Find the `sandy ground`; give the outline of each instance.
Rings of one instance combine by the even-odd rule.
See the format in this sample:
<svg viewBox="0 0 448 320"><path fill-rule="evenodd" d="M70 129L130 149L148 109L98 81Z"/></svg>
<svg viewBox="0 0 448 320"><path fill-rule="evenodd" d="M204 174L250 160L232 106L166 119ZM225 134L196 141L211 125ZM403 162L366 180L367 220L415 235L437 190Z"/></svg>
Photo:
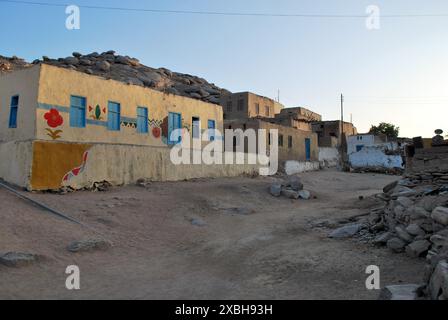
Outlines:
<svg viewBox="0 0 448 320"><path fill-rule="evenodd" d="M323 219L348 217L368 211L369 200L358 200L360 194L367 197L377 192L396 177L371 174L349 174L329 170L301 175L306 188L318 197L309 201L297 201L269 196L267 189L274 178L236 178L169 183L152 183L146 188L137 186L119 187L102 193L80 192L63 195L47 194L28 194L33 198L67 214L94 228L114 245L109 250L74 254L67 251L66 246L73 241L97 237L92 231L51 215L15 197L4 190L0 190L0 252L19 251L43 255L45 259L34 265L20 268L0 267L0 299L278 299L376 299L379 291L370 291L365 288L366 266L374 264L381 268L381 284L419 283L422 277L424 262L415 260L352 240L333 240L327 238L328 230L312 229L309 224ZM81 291L70 291L65 288L65 270L68 265L78 265L81 271ZM198 226L191 223L191 219L201 219L206 225ZM237 214L234 208L244 208L249 214Z"/></svg>

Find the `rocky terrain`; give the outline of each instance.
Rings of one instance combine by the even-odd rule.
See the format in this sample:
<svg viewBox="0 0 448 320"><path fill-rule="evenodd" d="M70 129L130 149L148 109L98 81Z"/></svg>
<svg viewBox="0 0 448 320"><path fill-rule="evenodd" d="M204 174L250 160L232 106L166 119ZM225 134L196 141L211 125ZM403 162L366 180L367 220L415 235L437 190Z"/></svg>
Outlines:
<svg viewBox="0 0 448 320"><path fill-rule="evenodd" d="M345 238L352 237L381 246L387 246L393 253L403 253L412 258L421 259L426 259L426 270L422 280L423 285L414 285L394 286L386 288L386 296L390 298L404 297L409 299L423 297L435 300L448 300L448 170L406 174L403 178L388 185L383 189L383 193L376 195L376 199L383 201L385 205L373 209L368 217L362 217L355 223L349 224L335 230L329 236L333 238Z"/></svg>
<svg viewBox="0 0 448 320"><path fill-rule="evenodd" d="M101 53L96 52L84 55L80 53L74 52L72 56L63 58L53 59L45 56L40 60L36 60L31 63L28 63L22 59L15 57L11 58L0 56L0 73L26 68L36 64L44 63L50 65L74 70L85 73L119 81L126 83L150 88L171 94L184 96L215 104L220 104L220 96L231 93L230 92L206 81L205 79L196 76L174 72L164 68L155 69L141 64L138 59L127 56L117 55L114 50Z"/></svg>

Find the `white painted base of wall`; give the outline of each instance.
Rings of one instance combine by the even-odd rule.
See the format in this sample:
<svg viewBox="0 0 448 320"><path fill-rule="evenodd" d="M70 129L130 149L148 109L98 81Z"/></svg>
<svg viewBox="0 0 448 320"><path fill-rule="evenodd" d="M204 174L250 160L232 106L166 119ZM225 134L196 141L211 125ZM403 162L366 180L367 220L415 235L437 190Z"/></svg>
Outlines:
<svg viewBox="0 0 448 320"><path fill-rule="evenodd" d="M294 161L286 161L285 164L285 171L287 175L291 175L310 171L316 171L320 169L320 163L317 161L312 162Z"/></svg>
<svg viewBox="0 0 448 320"><path fill-rule="evenodd" d="M320 147L319 150L319 160L321 168L324 168L337 167L339 163L340 159L340 157L338 149L336 148Z"/></svg>
<svg viewBox="0 0 448 320"><path fill-rule="evenodd" d="M8 142L0 143L0 178L9 183L22 187L27 188L29 183L31 171L33 149L31 141L15 141L13 142Z"/></svg>
<svg viewBox="0 0 448 320"><path fill-rule="evenodd" d="M378 167L390 169L397 168L403 168L402 161L402 157L399 155L386 155L382 147L365 147L360 151L349 155L350 165L354 168L359 168Z"/></svg>

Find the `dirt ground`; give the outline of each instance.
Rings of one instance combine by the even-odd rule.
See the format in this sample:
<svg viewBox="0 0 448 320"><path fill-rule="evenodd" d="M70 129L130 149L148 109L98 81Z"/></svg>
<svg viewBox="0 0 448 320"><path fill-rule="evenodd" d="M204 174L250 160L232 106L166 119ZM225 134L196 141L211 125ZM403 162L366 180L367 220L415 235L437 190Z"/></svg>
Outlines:
<svg viewBox="0 0 448 320"><path fill-rule="evenodd" d="M107 192L77 192L64 195L32 193L28 195L92 227L114 246L108 250L73 254L65 249L73 241L101 236L87 229L56 217L0 189L0 252L18 251L39 254L45 259L31 266L19 268L0 267L0 299L279 299L376 299L379 291L368 291L365 286L365 270L368 265L378 265L381 270L381 284L420 283L425 263L353 240L334 240L327 238L328 230L311 228L310 224L323 219L336 219L368 212L369 200L358 200L359 195L367 197L380 191L382 187L397 178L378 174L351 174L329 170L301 174L304 185L318 198L307 201L272 197L267 190L274 177L234 178L180 182L152 183L145 188L138 186L117 187ZM68 265L78 265L81 271L81 290L71 292L65 288L65 270ZM192 223L193 218L205 224L201 226Z"/></svg>

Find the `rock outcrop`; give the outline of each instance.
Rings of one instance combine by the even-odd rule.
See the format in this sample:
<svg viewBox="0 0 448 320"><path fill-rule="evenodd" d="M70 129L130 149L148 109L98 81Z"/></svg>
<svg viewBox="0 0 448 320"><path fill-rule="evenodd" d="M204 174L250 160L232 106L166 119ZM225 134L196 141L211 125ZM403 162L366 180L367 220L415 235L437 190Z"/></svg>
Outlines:
<svg viewBox="0 0 448 320"><path fill-rule="evenodd" d="M40 60L35 60L31 64L19 58L15 57L9 58L0 56L0 73L9 72L29 67L33 65L42 63L85 73L119 81L132 85L136 85L150 88L170 94L179 95L188 97L215 104L220 104L220 96L230 94L230 92L206 81L205 79L196 76L174 72L164 68L155 69L141 64L138 59L127 56L117 55L114 50L101 53L96 52L84 55L75 51L70 57L54 59L45 56Z"/></svg>

